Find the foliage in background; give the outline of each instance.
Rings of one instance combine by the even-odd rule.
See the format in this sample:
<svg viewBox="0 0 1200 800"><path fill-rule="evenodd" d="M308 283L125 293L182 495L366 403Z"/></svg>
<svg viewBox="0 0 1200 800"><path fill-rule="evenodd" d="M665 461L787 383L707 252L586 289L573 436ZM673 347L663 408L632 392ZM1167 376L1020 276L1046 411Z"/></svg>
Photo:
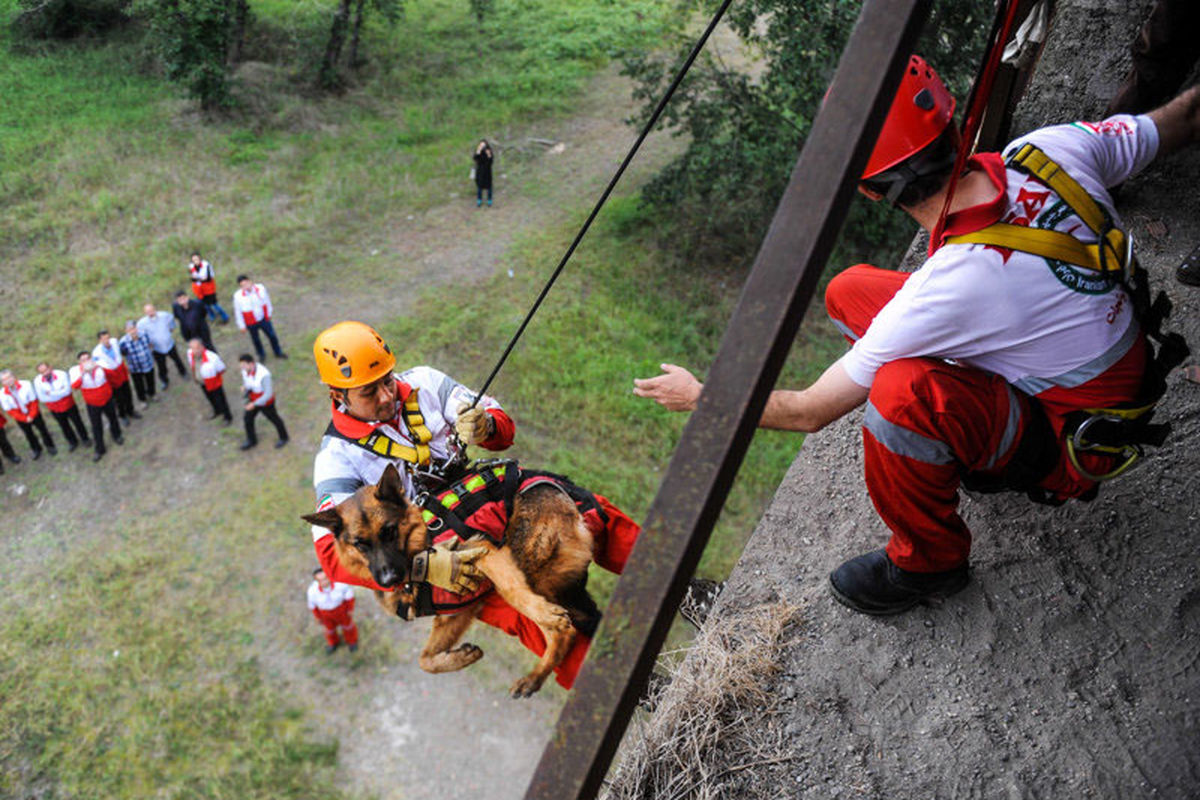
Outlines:
<svg viewBox="0 0 1200 800"><path fill-rule="evenodd" d="M133 0L20 0L18 13L12 18L11 27L19 36L31 39L67 39L86 34L100 34L129 20L128 11Z"/></svg>
<svg viewBox="0 0 1200 800"><path fill-rule="evenodd" d="M206 111L228 106L231 102L230 68L231 54L240 50L249 12L246 0L140 0L136 7L139 16L148 21L152 33L151 40L163 63L168 77L186 87L190 96L198 101Z"/></svg>
<svg viewBox="0 0 1200 800"><path fill-rule="evenodd" d="M666 114L665 125L690 138L686 151L647 185L645 200L670 216L675 240L684 243L692 255L723 262L747 260L763 235L862 5L856 0L748 0L732 6L726 19L751 54L763 64L760 76L708 54L696 63ZM979 60L992 12L990 0L945 0L936 4L918 47L958 95L964 96ZM881 206L856 201L846 226L854 239L843 238L843 257L861 257L904 240L909 223ZM682 33L674 58L651 52L628 60L624 70L638 82L637 97L645 102L639 122L644 120L672 77L692 41Z"/></svg>

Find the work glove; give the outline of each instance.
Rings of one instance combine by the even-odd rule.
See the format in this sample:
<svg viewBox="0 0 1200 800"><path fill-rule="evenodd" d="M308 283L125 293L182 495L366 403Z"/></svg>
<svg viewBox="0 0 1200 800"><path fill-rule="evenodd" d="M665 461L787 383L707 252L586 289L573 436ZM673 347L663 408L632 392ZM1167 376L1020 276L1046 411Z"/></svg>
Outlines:
<svg viewBox="0 0 1200 800"><path fill-rule="evenodd" d="M494 431L492 418L481 408L477 406L472 408L469 403L462 403L458 409L458 416L454 426L457 434L464 445L473 445L483 441L490 437Z"/></svg>
<svg viewBox="0 0 1200 800"><path fill-rule="evenodd" d="M456 537L450 539L413 556L410 579L415 582L425 582L457 594L465 594L475 591L485 576L472 562L489 553L486 548L478 547L461 550L457 549L460 542Z"/></svg>

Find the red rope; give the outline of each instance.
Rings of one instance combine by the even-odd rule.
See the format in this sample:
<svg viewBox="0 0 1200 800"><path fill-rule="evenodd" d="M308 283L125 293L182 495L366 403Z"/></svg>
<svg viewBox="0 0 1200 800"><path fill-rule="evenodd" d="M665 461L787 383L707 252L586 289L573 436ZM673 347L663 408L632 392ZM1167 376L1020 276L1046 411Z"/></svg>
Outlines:
<svg viewBox="0 0 1200 800"><path fill-rule="evenodd" d="M956 187L969 153L973 150L974 144L987 102L991 92L1004 48L1009 38L1015 19L1018 3L1014 0L997 0L997 19L1003 18L1003 23L1000 27L998 37L994 26L993 36L985 56L982 70L973 88L963 126L962 139L948 186L946 197L936 225L931 234L929 248L930 256L938 249Z"/></svg>

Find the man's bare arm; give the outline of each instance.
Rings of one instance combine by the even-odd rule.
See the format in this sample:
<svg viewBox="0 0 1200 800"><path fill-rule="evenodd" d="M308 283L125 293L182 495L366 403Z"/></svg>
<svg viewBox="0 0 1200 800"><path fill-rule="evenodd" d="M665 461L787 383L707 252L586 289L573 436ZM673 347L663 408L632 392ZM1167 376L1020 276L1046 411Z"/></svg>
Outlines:
<svg viewBox="0 0 1200 800"><path fill-rule="evenodd" d="M1155 124L1159 134L1159 148L1157 157L1161 157L1193 144L1200 143L1200 85L1187 90L1165 105L1147 114Z"/></svg>
<svg viewBox="0 0 1200 800"><path fill-rule="evenodd" d="M852 381L839 364L835 363L809 388L801 391L777 390L771 393L759 423L760 427L787 431L815 432L862 404L867 398L869 390ZM662 364L663 374L650 379L634 379L634 394L654 400L669 410L678 411L694 411L704 385L687 370L672 364Z"/></svg>

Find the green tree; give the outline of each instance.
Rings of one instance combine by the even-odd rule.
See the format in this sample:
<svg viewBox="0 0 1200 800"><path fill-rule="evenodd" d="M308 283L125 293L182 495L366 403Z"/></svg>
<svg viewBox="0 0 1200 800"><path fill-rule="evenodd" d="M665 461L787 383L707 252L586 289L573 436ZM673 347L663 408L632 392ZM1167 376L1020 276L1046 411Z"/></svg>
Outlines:
<svg viewBox="0 0 1200 800"><path fill-rule="evenodd" d="M232 102L230 68L230 55L240 50L240 38L244 33L248 11L240 0L140 0L136 7L138 13L149 21L152 32L152 40L164 64L169 78L184 85L192 97L198 100L205 111L229 106Z"/></svg>
<svg viewBox="0 0 1200 800"><path fill-rule="evenodd" d="M670 214L673 238L691 258L747 261L758 245L815 115L862 4L856 0L746 0L733 6L727 20L747 50L764 65L758 74L707 53L696 63L665 114L665 126L690 139L687 148L646 186L642 198L653 207ZM936 4L918 48L939 71L959 97L964 97L980 58L992 11L990 0L944 0ZM906 221L866 202L856 203L846 228L855 238L844 241L844 256L866 257L885 245L899 243L910 229ZM680 34L678 55L668 60L653 54L627 60L624 71L636 81L635 97L644 103L638 122L643 122L675 73L692 41Z"/></svg>
<svg viewBox="0 0 1200 800"><path fill-rule="evenodd" d="M132 0L20 0L17 13L12 22L13 31L23 37L43 39L66 39L81 35L101 33L129 20L128 11Z"/></svg>
<svg viewBox="0 0 1200 800"><path fill-rule="evenodd" d="M348 31L350 35L350 46L347 61L350 69L357 69L367 61L361 55L361 36L368 9L375 11L390 25L395 24L403 14L403 0L337 0L325 49L318 72L318 82L323 88L334 89L341 87L343 83L340 67L343 61L343 51Z"/></svg>

